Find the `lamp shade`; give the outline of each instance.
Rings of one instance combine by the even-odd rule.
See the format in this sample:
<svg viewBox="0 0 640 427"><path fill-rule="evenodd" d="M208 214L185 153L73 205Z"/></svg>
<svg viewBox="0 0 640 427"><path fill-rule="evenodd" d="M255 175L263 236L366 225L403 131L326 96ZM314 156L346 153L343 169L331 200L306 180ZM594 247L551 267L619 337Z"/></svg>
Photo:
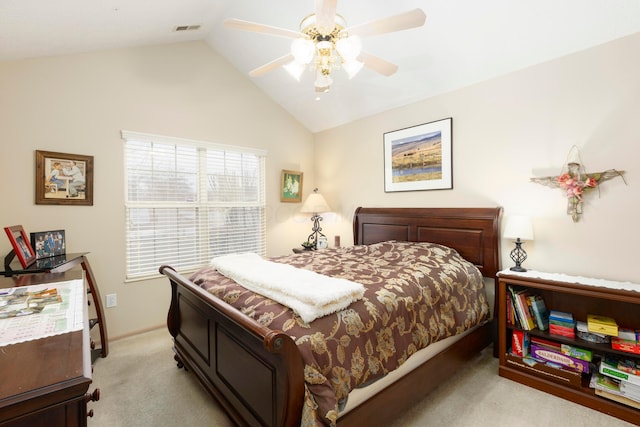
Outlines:
<svg viewBox="0 0 640 427"><path fill-rule="evenodd" d="M503 233L503 237L510 239L532 240L534 239L532 223L530 217L526 216L518 215L515 215L507 217L505 227Z"/></svg>
<svg viewBox="0 0 640 427"><path fill-rule="evenodd" d="M304 213L318 213L327 212L331 210L331 209L322 195L315 189L313 193L308 196L305 202L302 207L301 212Z"/></svg>

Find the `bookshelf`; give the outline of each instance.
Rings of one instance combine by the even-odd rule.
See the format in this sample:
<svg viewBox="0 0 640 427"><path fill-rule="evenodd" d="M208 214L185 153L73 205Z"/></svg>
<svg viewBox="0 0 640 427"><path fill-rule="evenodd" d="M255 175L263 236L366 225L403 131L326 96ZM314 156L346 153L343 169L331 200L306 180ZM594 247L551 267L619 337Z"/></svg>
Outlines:
<svg viewBox="0 0 640 427"><path fill-rule="evenodd" d="M619 325L640 330L640 285L626 282L614 282L571 276L530 271L521 274L506 270L498 273L497 307L498 311L498 341L499 375L537 389L608 414L634 424L640 425L640 410L596 395L594 389L589 388L589 375L556 375L557 371L532 368L516 357L508 354L513 331L521 329L507 322L507 302L508 286L514 286L527 289L532 293L543 296L547 309L572 313L574 319L586 321L588 313L615 318ZM534 336L591 350L594 354L623 356L640 360L640 355L613 350L609 344L596 344L577 338L573 339L551 334L547 331L535 329L526 332Z"/></svg>

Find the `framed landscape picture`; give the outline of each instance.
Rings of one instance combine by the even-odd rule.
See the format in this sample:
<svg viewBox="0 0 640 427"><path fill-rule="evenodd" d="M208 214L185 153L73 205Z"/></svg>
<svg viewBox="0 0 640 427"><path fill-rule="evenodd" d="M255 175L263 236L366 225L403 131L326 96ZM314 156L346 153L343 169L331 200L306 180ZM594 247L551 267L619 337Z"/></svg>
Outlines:
<svg viewBox="0 0 640 427"><path fill-rule="evenodd" d="M303 187L303 172L287 170L282 170L281 175L280 198L281 202L301 202Z"/></svg>
<svg viewBox="0 0 640 427"><path fill-rule="evenodd" d="M93 156L52 152L36 150L36 169L35 184L36 204L73 205L80 205L93 206Z"/></svg>
<svg viewBox="0 0 640 427"><path fill-rule="evenodd" d="M440 120L390 132L384 133L384 172L385 192L449 189L453 189L452 172L452 118Z"/></svg>

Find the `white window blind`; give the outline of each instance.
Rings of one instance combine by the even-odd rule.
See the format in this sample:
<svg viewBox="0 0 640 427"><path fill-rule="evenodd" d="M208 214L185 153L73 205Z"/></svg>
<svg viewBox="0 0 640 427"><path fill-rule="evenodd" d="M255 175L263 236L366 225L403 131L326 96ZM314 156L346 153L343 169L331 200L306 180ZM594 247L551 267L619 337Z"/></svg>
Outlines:
<svg viewBox="0 0 640 427"><path fill-rule="evenodd" d="M266 252L265 165L266 152L259 150L123 131L122 136L125 142L126 206L126 276L128 280L143 278L157 274L159 266L167 264L181 271L193 270L209 262L212 257L234 252L253 252L264 256Z"/></svg>

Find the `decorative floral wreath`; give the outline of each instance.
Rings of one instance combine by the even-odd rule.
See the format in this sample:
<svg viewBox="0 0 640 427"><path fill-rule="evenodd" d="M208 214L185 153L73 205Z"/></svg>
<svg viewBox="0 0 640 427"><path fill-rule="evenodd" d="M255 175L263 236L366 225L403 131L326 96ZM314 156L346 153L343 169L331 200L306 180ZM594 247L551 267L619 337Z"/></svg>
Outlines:
<svg viewBox="0 0 640 427"><path fill-rule="evenodd" d="M579 217L582 213L583 195L594 189L599 189L599 184L605 181L619 176L626 183L623 175L625 171L618 171L614 169L607 170L603 172L589 174L581 164L577 162L569 162L566 166L568 171L564 172L564 166L559 176L554 176L539 178L531 178L531 181L554 188L561 188L563 191L568 202L567 207L567 214L571 216L574 222L578 221ZM573 146L569 153L574 149L578 150L576 146ZM579 151L578 158L580 158Z"/></svg>

